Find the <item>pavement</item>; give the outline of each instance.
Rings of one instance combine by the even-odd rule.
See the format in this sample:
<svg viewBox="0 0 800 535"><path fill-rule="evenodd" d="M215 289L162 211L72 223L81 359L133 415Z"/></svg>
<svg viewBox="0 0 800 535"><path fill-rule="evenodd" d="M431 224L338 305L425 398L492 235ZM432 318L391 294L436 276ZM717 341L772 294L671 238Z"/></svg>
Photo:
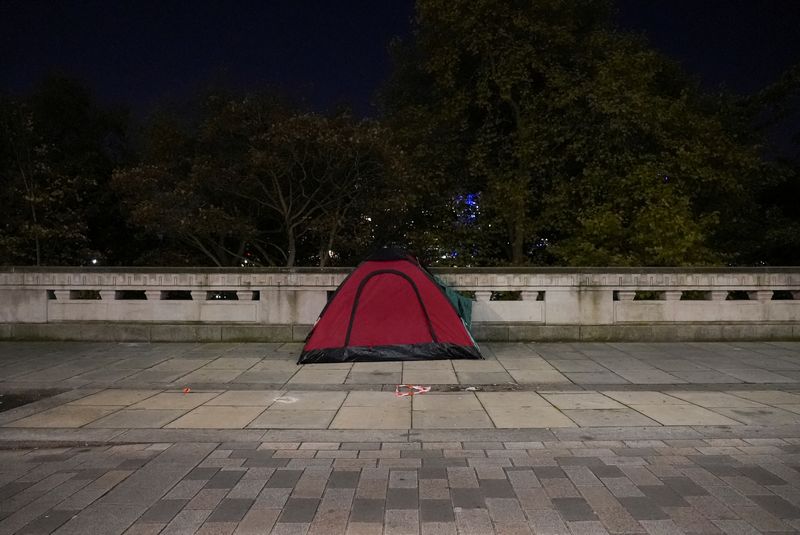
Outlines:
<svg viewBox="0 0 800 535"><path fill-rule="evenodd" d="M1 342L0 347L0 393L37 391L50 397L0 413L0 535L7 533L226 533L566 533L800 533L800 342L482 344L485 361L452 361L295 365L300 344L168 344ZM431 392L402 398L394 395L397 383L431 386Z"/></svg>

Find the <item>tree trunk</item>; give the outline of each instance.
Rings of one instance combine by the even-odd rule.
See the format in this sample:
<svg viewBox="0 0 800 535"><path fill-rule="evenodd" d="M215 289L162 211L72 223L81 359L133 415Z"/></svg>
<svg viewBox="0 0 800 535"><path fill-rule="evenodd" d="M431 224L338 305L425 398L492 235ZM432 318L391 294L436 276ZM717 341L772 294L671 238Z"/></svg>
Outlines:
<svg viewBox="0 0 800 535"><path fill-rule="evenodd" d="M36 262L36 266L41 266L41 251L39 235L39 229L37 215L33 199L29 202L31 211L32 219L35 230L34 241L35 239Z"/></svg>
<svg viewBox="0 0 800 535"><path fill-rule="evenodd" d="M36 261L36 266L40 266L41 264L40 242L39 241L38 234L35 238Z"/></svg>
<svg viewBox="0 0 800 535"><path fill-rule="evenodd" d="M525 263L524 244L524 238L525 222L527 214L527 197L526 192L521 192L518 198L514 198L514 220L512 226L512 265L521 265ZM523 128L522 121L523 120L519 104L510 97L507 100L513 111L517 137L521 136ZM517 161L519 176L520 179L528 175L527 167L521 156L518 156ZM521 187L527 189L529 187L528 180L522 180ZM516 150L519 151L519 145Z"/></svg>
<svg viewBox="0 0 800 535"><path fill-rule="evenodd" d="M291 225L287 225L287 256L286 267L293 267L295 263L296 259L296 239L294 229Z"/></svg>
<svg viewBox="0 0 800 535"><path fill-rule="evenodd" d="M524 226L522 221L518 220L515 223L513 231L512 252L512 263L515 265L521 265L525 263L524 244Z"/></svg>
<svg viewBox="0 0 800 535"><path fill-rule="evenodd" d="M320 252L320 262L319 267L325 267L329 259L330 259L329 252L332 251L336 233L339 225L336 222L332 224L328 237L327 244L322 244Z"/></svg>

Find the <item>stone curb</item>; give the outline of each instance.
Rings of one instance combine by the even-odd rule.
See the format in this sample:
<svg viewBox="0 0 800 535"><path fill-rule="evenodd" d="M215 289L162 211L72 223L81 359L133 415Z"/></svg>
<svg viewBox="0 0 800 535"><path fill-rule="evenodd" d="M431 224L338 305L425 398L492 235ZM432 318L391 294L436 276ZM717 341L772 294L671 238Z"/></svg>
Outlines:
<svg viewBox="0 0 800 535"><path fill-rule="evenodd" d="M50 429L8 428L0 429L0 449L17 444L46 444L51 448L55 444L80 444L170 443L273 442L466 442L481 441L504 442L642 440L661 440L727 438L800 438L800 425L759 427L742 425L737 427L697 426L569 428L419 430L359 430L277 429L265 430L177 429Z"/></svg>

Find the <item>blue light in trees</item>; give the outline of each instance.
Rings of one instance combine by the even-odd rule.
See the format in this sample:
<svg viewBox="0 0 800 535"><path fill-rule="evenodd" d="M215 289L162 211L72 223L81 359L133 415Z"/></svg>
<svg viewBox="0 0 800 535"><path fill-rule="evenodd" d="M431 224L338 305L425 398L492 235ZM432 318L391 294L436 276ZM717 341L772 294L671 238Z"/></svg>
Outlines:
<svg viewBox="0 0 800 535"><path fill-rule="evenodd" d="M455 196L455 208L458 220L462 224L471 224L475 222L479 213L479 205L480 193L468 193L466 194Z"/></svg>

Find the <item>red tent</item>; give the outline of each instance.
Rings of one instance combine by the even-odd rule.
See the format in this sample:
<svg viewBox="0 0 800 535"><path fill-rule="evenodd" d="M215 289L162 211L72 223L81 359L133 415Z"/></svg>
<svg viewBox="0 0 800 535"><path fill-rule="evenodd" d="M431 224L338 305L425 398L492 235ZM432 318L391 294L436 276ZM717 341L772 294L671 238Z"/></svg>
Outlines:
<svg viewBox="0 0 800 535"><path fill-rule="evenodd" d="M307 339L298 363L398 360L459 359L482 359L480 353L466 326L442 288L414 257L393 249L383 249L359 265L342 283L324 309Z"/></svg>

